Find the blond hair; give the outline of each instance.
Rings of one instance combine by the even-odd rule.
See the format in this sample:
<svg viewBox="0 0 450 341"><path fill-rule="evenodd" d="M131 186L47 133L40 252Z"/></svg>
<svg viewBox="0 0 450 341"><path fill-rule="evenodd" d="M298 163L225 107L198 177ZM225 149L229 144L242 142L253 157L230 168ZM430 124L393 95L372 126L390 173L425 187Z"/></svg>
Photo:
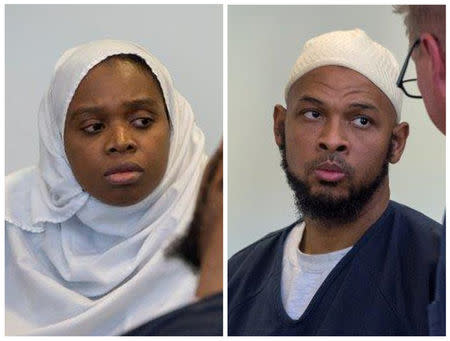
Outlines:
<svg viewBox="0 0 450 341"><path fill-rule="evenodd" d="M446 20L445 5L394 5L394 13L405 15L404 19L404 23L406 27L406 32L411 42L419 38L420 34L426 32L431 33L437 40L445 58L445 47L446 27L445 29Z"/></svg>

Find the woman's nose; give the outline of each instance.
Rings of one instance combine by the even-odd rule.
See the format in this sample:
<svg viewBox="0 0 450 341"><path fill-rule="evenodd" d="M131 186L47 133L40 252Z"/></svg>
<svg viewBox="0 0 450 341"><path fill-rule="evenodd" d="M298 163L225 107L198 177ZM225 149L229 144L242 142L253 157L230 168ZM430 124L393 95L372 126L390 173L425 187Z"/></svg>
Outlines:
<svg viewBox="0 0 450 341"><path fill-rule="evenodd" d="M136 151L137 144L134 139L130 128L122 124L120 125L110 127L110 134L107 142L105 148L106 154L132 152Z"/></svg>

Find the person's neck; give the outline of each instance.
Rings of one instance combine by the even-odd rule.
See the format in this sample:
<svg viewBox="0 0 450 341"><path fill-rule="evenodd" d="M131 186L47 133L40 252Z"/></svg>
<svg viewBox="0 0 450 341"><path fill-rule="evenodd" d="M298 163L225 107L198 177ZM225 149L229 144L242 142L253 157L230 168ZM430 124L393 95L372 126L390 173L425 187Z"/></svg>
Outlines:
<svg viewBox="0 0 450 341"><path fill-rule="evenodd" d="M388 183L388 177L383 182L366 205L362 209L356 220L343 224L338 224L333 221L316 220L305 217L305 228L302 239L298 248L303 252L309 254L318 254L327 253L347 248L355 244L369 228L374 224L387 208L389 201L390 193Z"/></svg>

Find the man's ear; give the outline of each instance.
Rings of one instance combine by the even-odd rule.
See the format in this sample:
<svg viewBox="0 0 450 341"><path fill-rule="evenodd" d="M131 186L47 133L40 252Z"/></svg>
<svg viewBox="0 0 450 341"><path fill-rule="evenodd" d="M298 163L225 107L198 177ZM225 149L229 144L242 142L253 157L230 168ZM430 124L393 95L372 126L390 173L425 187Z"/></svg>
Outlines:
<svg viewBox="0 0 450 341"><path fill-rule="evenodd" d="M392 146L391 154L389 158L389 162L393 164L397 163L400 159L403 153L406 143L406 141L409 135L409 126L407 122L402 122L394 127L392 134L391 140Z"/></svg>
<svg viewBox="0 0 450 341"><path fill-rule="evenodd" d="M279 147L283 145L284 143L284 137L283 139L284 134L285 124L286 114L286 110L282 105L278 104L274 106L273 120L274 118L274 134L276 143Z"/></svg>
<svg viewBox="0 0 450 341"><path fill-rule="evenodd" d="M442 50L439 45L439 42L429 33L422 33L420 37L421 41L423 45L423 51L430 62L431 70L431 76L433 84L436 90L442 98L445 98L446 92L446 88L445 84L446 78L445 62L445 58Z"/></svg>

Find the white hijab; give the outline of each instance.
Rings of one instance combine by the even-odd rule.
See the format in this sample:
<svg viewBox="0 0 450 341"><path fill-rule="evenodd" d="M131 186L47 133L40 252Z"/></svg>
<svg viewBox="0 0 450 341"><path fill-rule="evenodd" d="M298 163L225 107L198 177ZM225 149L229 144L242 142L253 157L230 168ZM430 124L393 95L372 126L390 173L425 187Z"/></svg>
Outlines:
<svg viewBox="0 0 450 341"><path fill-rule="evenodd" d="M8 176L6 180L6 270L5 275L6 335L119 335L147 321L194 300L196 278L180 260L167 258L164 253L168 244L185 231L193 211L198 188L206 161L204 150L204 135L196 125L190 105L174 88L168 71L158 60L138 45L122 41L105 40L88 43L66 51L56 64L51 84L41 103L39 112L40 158L38 167L21 170ZM172 124L169 158L166 172L158 187L146 198L133 206L115 207L102 203L83 191L75 179L64 151L63 136L66 112L76 89L90 69L108 57L116 54L134 54L143 58L159 80Z"/></svg>

